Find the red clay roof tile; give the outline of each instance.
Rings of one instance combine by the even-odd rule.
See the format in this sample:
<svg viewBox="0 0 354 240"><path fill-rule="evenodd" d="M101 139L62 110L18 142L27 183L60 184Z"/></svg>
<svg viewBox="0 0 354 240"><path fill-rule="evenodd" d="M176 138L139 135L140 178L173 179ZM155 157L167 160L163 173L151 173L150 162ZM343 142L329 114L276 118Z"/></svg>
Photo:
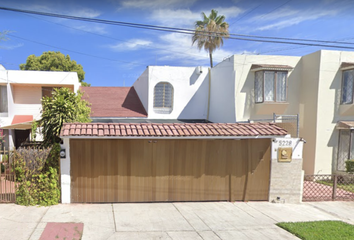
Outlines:
<svg viewBox="0 0 354 240"><path fill-rule="evenodd" d="M62 126L61 137L77 136L100 137L110 136L125 137L134 137L138 136L143 137L204 137L202 136L211 137L219 137L256 136L283 136L287 134L287 131L276 125L271 123L233 123L229 124L223 123L166 123L162 124L152 123L97 123L99 124L91 123L67 123Z"/></svg>

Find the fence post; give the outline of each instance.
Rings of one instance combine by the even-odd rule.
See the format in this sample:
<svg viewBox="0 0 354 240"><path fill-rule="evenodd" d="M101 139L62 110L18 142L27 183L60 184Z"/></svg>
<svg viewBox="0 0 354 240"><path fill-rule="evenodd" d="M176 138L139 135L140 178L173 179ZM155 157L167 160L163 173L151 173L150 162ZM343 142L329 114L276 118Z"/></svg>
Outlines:
<svg viewBox="0 0 354 240"><path fill-rule="evenodd" d="M337 184L337 175L332 175L334 176L333 183L333 189L332 196L332 200L333 202L336 198L336 194Z"/></svg>

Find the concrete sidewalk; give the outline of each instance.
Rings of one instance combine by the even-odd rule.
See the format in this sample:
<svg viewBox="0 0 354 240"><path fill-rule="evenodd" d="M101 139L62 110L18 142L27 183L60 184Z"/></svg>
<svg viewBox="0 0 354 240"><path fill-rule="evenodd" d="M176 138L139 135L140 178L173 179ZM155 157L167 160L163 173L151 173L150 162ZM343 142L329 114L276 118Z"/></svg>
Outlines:
<svg viewBox="0 0 354 240"><path fill-rule="evenodd" d="M175 239L271 239L298 239L292 235L276 226L275 223L286 221L342 220L354 225L354 202L322 202L295 204L279 204L264 202L238 202L234 203L224 202L198 202L196 203L160 203L114 204L65 204L49 207L25 207L12 204L0 204L0 239L29 239L38 240L48 222L79 222L84 223L83 240L88 239Z"/></svg>

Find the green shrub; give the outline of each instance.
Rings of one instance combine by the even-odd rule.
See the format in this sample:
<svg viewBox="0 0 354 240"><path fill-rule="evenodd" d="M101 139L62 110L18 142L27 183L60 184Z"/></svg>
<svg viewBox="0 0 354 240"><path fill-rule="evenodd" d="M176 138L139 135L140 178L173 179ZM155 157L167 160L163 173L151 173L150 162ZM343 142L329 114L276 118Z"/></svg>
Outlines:
<svg viewBox="0 0 354 240"><path fill-rule="evenodd" d="M1 163L1 173L4 173L5 171L5 167L3 163Z"/></svg>
<svg viewBox="0 0 354 240"><path fill-rule="evenodd" d="M59 175L58 176L59 168L59 160L60 144L55 144L50 148L44 149L32 148L15 150L14 155L14 160L16 176L16 181L19 183L16 191L16 203L22 205L28 206L29 205L38 205L45 206L58 204L60 198Z"/></svg>
<svg viewBox="0 0 354 240"><path fill-rule="evenodd" d="M354 159L353 159L346 161L346 171L350 173L354 173Z"/></svg>

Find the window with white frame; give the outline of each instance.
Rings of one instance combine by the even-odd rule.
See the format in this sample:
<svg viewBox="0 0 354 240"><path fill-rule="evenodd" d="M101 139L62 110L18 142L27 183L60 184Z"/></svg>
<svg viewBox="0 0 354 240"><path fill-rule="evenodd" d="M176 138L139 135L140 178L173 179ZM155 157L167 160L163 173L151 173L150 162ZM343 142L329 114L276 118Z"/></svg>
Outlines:
<svg viewBox="0 0 354 240"><path fill-rule="evenodd" d="M350 70L343 71L342 83L341 96L341 104L353 104L353 98L354 80L354 69Z"/></svg>
<svg viewBox="0 0 354 240"><path fill-rule="evenodd" d="M7 90L7 86L5 85L0 85L0 117L7 117L8 115L8 105Z"/></svg>
<svg viewBox="0 0 354 240"><path fill-rule="evenodd" d="M256 103L271 102L287 102L287 77L288 71L270 71L266 70L264 71L259 71L255 72L255 82L254 86L255 100Z"/></svg>
<svg viewBox="0 0 354 240"><path fill-rule="evenodd" d="M173 98L174 92L173 87L170 83L164 82L160 82L155 86L154 91L154 111L157 113L168 114L172 112L173 108Z"/></svg>

